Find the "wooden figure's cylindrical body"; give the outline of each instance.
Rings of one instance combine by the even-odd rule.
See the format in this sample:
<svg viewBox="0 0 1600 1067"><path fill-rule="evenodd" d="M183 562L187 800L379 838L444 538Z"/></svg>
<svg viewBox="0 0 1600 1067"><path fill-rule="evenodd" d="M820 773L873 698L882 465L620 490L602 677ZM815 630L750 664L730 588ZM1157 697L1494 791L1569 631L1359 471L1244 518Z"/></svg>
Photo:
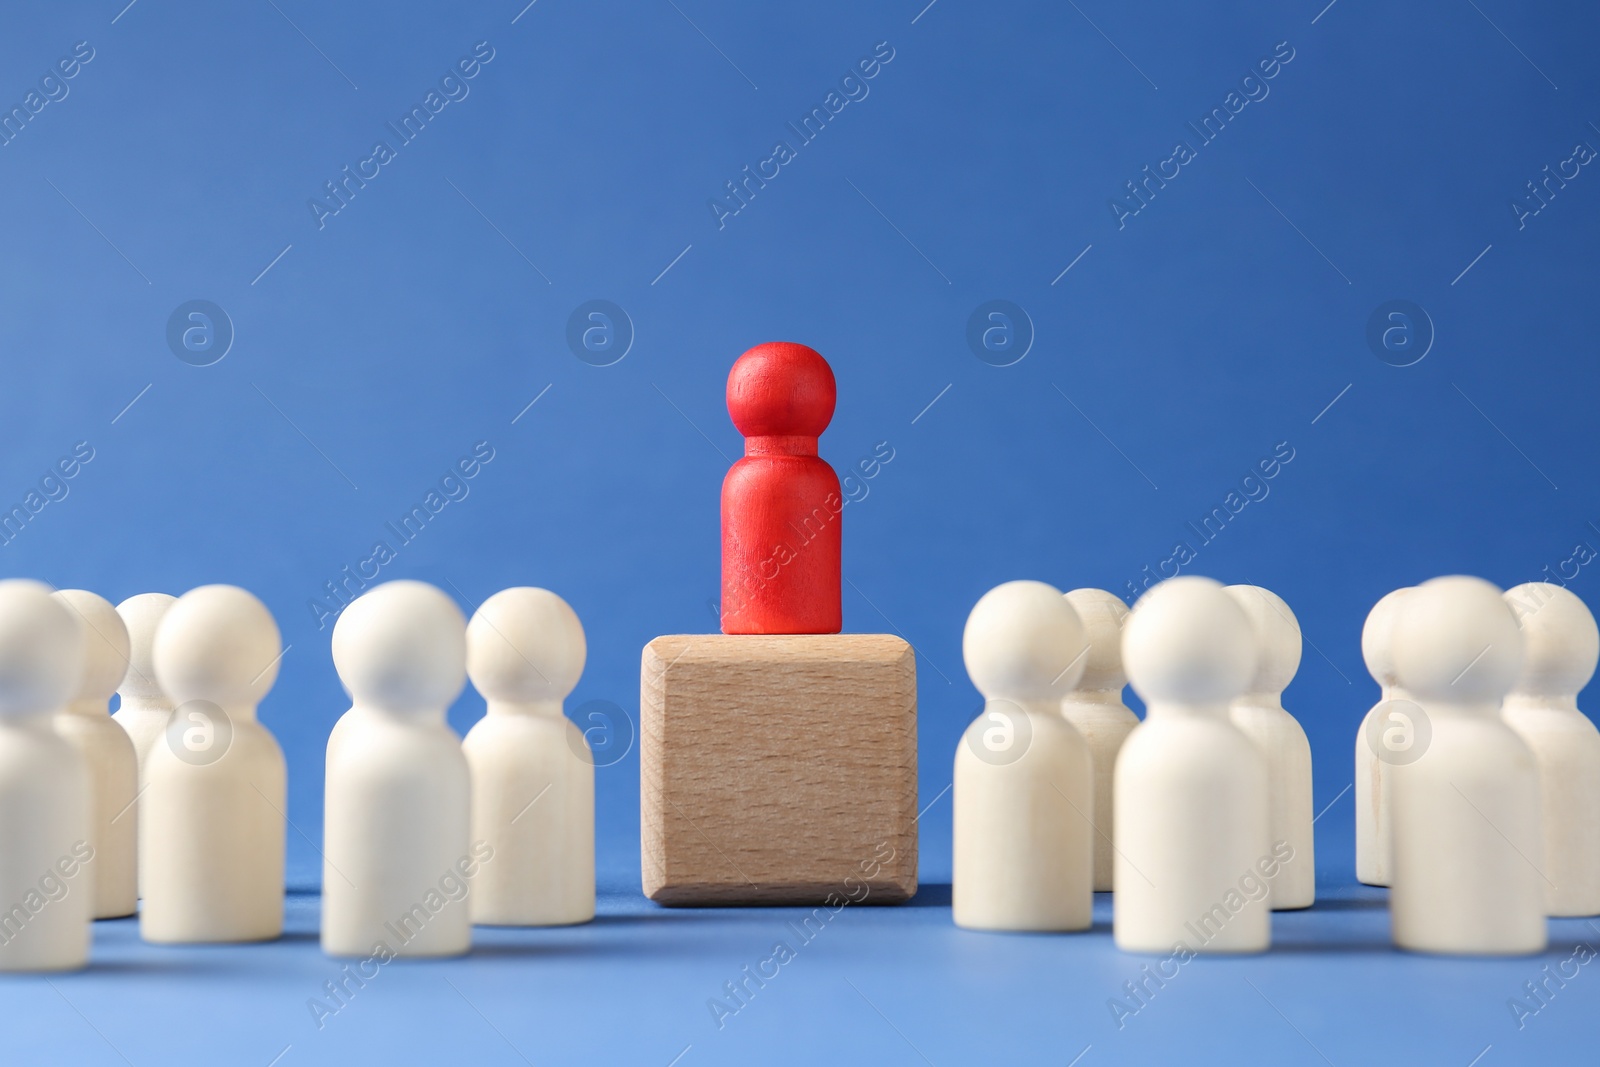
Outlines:
<svg viewBox="0 0 1600 1067"><path fill-rule="evenodd" d="M1227 706L1164 706L1150 703L1145 719L1129 736L1118 757L1114 787L1116 809L1115 942L1124 951L1169 954L1180 944L1194 954L1264 951L1270 944L1269 882L1297 859L1284 846L1275 851L1269 828L1269 786L1266 762L1253 742L1230 721Z"/></svg>
<svg viewBox="0 0 1600 1067"><path fill-rule="evenodd" d="M1418 735L1419 707L1400 686L1384 685L1381 699L1364 715L1355 744L1355 773L1354 782L1357 880L1364 884L1386 887L1393 885L1393 849L1392 828L1396 778L1404 773L1411 757L1427 739Z"/></svg>
<svg viewBox="0 0 1600 1067"><path fill-rule="evenodd" d="M227 728L214 712L192 706L178 710L178 721L165 737L202 737L191 747L169 745L165 739L151 750L140 805L138 885L143 898L139 929L144 940L161 943L242 942L275 939L282 931L288 771L282 751L272 734L255 719L254 708L224 709ZM225 745L221 755L208 763L212 752Z"/></svg>
<svg viewBox="0 0 1600 1067"><path fill-rule="evenodd" d="M1114 772L1118 755L1127 738L1139 724L1139 720L1123 701L1121 689L1091 690L1079 689L1061 703L1061 713L1083 738L1091 753L1093 762L1093 804L1094 892L1113 891L1115 883L1114 841L1115 825Z"/></svg>
<svg viewBox="0 0 1600 1067"><path fill-rule="evenodd" d="M468 769L458 737L435 711L405 713L356 706L342 716L340 744L329 746L326 770L322 947L331 956L368 957L381 942L395 956L444 956L465 953L471 944L468 873L457 864L476 867L470 848L470 790Z"/></svg>
<svg viewBox="0 0 1600 1067"><path fill-rule="evenodd" d="M1031 707L1003 699L991 699L959 743L955 761L952 796L954 806L952 917L956 925L969 929L1034 931L1088 930L1092 922L1094 768L1089 746L1075 728L1051 705L1042 701ZM984 738L995 731L1005 736L1003 745Z"/></svg>
<svg viewBox="0 0 1600 1067"><path fill-rule="evenodd" d="M759 453L739 458L726 476L722 493L723 545L722 629L726 633L835 633L841 629L841 497L838 479L829 464L814 455Z"/></svg>
<svg viewBox="0 0 1600 1067"><path fill-rule="evenodd" d="M474 923L523 926L565 925L590 921L595 913L594 763L581 729L563 715L559 702L537 705L497 705L491 701L487 715L474 726L462 744L472 775L472 831L474 841L483 841L494 849L495 862L485 865L472 891L471 913Z"/></svg>
<svg viewBox="0 0 1600 1067"><path fill-rule="evenodd" d="M843 499L836 473L817 453L817 439L832 418L837 392L831 369L819 354L803 345L773 342L748 350L735 364L727 385L728 411L746 440L746 453L728 472L722 490L722 631L728 634L782 634L837 633L842 627L841 590L841 538Z"/></svg>
<svg viewBox="0 0 1600 1067"><path fill-rule="evenodd" d="M1270 881L1270 902L1273 910L1290 910L1311 907L1315 898L1315 879L1311 750L1305 731L1294 717L1284 710L1274 694L1255 693L1236 701L1230 710L1233 723L1252 740L1262 754L1268 774L1269 804L1269 839L1275 847L1281 841L1293 855Z"/></svg>
<svg viewBox="0 0 1600 1067"><path fill-rule="evenodd" d="M89 766L92 798L92 831L89 841L96 857L91 865L95 889L94 918L114 918L132 915L137 909L137 817L134 807L138 792L138 759L132 742L124 729L109 717L104 702L71 705L55 718L56 732L75 746Z"/></svg>
<svg viewBox="0 0 1600 1067"><path fill-rule="evenodd" d="M1428 704L1432 740L1422 757L1390 778L1394 791L1392 831L1393 859L1390 901L1393 940L1403 949L1452 954L1528 954L1546 947L1545 882L1538 770L1531 750L1499 716L1496 706Z"/></svg>
<svg viewBox="0 0 1600 1067"><path fill-rule="evenodd" d="M70 970L87 963L94 902L94 853L91 845L90 780L87 764L74 746L54 733L50 714L0 717L0 909L0 972Z"/></svg>
<svg viewBox="0 0 1600 1067"><path fill-rule="evenodd" d="M1373 719L1386 713L1385 705L1395 698L1390 688L1385 687L1383 699L1369 710L1363 719L1355 741L1355 769L1354 782L1356 873L1358 881L1365 884L1385 887L1391 884L1392 845L1391 840L1393 790L1391 779L1396 771L1395 766L1378 758L1370 738L1374 729L1382 729Z"/></svg>
<svg viewBox="0 0 1600 1067"><path fill-rule="evenodd" d="M1591 916L1600 914L1600 730L1577 708L1575 700L1559 704L1552 701L1511 694L1502 709L1502 717L1528 745L1538 763L1544 834L1544 866L1547 913L1552 916Z"/></svg>

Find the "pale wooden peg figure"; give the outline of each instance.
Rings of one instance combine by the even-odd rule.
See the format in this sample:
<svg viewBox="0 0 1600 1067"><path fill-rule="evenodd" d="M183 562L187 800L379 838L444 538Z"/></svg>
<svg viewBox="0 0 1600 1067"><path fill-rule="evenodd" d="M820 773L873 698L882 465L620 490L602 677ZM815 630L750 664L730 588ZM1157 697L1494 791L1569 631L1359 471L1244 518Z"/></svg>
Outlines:
<svg viewBox="0 0 1600 1067"><path fill-rule="evenodd" d="M177 598L165 593L144 593L130 597L117 605L116 610L125 625L129 640L128 669L117 691L121 705L112 718L126 731L133 743L139 763L141 788L145 783L145 771L150 752L162 740L174 708L157 683L153 660L154 641L161 619Z"/></svg>
<svg viewBox="0 0 1600 1067"><path fill-rule="evenodd" d="M1393 940L1401 948L1434 953L1495 955L1532 954L1543 950L1547 941L1544 893L1549 880L1544 870L1538 767L1531 749L1500 716L1501 704L1523 667L1522 639L1517 622L1498 588L1478 578L1451 575L1422 583L1403 598L1393 631L1395 676L1417 707L1415 726L1422 755L1393 777L1391 924Z"/></svg>
<svg viewBox="0 0 1600 1067"><path fill-rule="evenodd" d="M466 619L453 600L434 586L414 580L386 582L362 594L341 613L332 637L332 660L353 705L340 719L328 744L325 794L322 947L331 956L370 957L381 943L389 956L432 957L463 954L472 945L469 898L482 863L494 857L474 849L470 834L470 779L458 738L445 714L466 683Z"/></svg>
<svg viewBox="0 0 1600 1067"><path fill-rule="evenodd" d="M1554 916L1592 916L1600 913L1600 731L1578 707L1577 696L1593 677L1600 654L1600 632L1586 604L1567 589L1548 583L1527 583L1508 590L1504 597L1517 616L1523 638L1524 658L1520 676L1503 703L1502 716L1530 747L1539 766L1544 831L1547 914Z"/></svg>
<svg viewBox="0 0 1600 1067"><path fill-rule="evenodd" d="M1247 691L1231 703L1230 719L1254 742L1266 762L1269 782L1269 834L1274 845L1284 841L1294 855L1269 882L1271 909L1288 910L1310 907L1315 899L1312 760L1309 742L1302 726L1282 705L1282 694L1296 675L1302 656L1302 635L1297 619L1286 603L1272 591L1251 584L1226 587L1251 622L1257 649L1257 669Z"/></svg>
<svg viewBox="0 0 1600 1067"><path fill-rule="evenodd" d="M954 765L953 920L959 926L983 930L1066 931L1087 929L1092 924L1094 766L1088 743L1061 712L1061 702L1084 670L1085 631L1073 608L1058 589L1038 581L1010 581L987 592L970 612L962 639L967 672L987 703L959 743Z"/></svg>
<svg viewBox="0 0 1600 1067"><path fill-rule="evenodd" d="M56 731L78 748L90 768L93 824L89 842L96 854L90 868L94 881L96 919L133 915L137 907L137 829L138 757L128 733L108 714L109 702L129 668L129 637L124 624L111 602L86 590L62 590L53 594L77 614L83 631L85 649L84 664L77 692L56 720Z"/></svg>
<svg viewBox="0 0 1600 1067"><path fill-rule="evenodd" d="M79 688L84 658L84 630L76 615L41 582L0 579L0 909L0 972L72 970L87 963L94 902L92 837L92 795L88 763L74 745L57 734L53 721Z"/></svg>
<svg viewBox="0 0 1600 1067"><path fill-rule="evenodd" d="M240 942L275 939L282 932L287 784L285 758L274 736L257 720L257 708L275 682L283 649L279 630L267 606L246 590L230 585L207 585L187 592L168 608L157 631L152 655L157 683L177 706L164 733L147 755L139 815L140 932L144 940L161 943Z"/></svg>
<svg viewBox="0 0 1600 1067"><path fill-rule="evenodd" d="M1121 664L1121 628L1129 611L1120 598L1104 590L1083 587L1065 594L1085 627L1088 644L1083 674L1074 688L1062 699L1061 711L1089 743L1095 770L1094 809L1095 838L1094 889L1098 892L1113 890L1114 870L1114 814L1113 781L1116 758L1125 739L1140 721L1123 700L1126 677Z"/></svg>
<svg viewBox="0 0 1600 1067"><path fill-rule="evenodd" d="M487 842L494 849L495 863L486 865L470 900L474 923L541 927L592 920L595 908L594 759L583 731L563 714L563 703L577 684L586 662L586 640L579 618L563 598L545 589L519 586L496 593L480 606L467 627L468 674L487 702L487 713L468 733L462 745L472 773L472 822L474 839Z"/></svg>
<svg viewBox="0 0 1600 1067"><path fill-rule="evenodd" d="M1147 705L1146 717L1123 744L1115 774L1117 863L1113 926L1116 945L1126 951L1169 954L1262 952L1270 945L1269 879L1296 856L1270 839L1268 770L1258 748L1230 719L1229 704L1248 689L1257 669L1256 641L1250 620L1224 587L1208 578L1183 576L1160 583L1139 599L1123 629L1123 664L1131 684Z"/></svg>
<svg viewBox="0 0 1600 1067"><path fill-rule="evenodd" d="M1415 739L1411 700L1395 681L1392 650L1392 634L1402 597L1411 590L1407 586L1384 595L1371 610L1362 630L1361 647L1367 669L1380 688L1379 701L1366 713L1355 741L1354 793L1356 820L1356 871L1359 882L1377 886L1391 885L1392 779L1411 756Z"/></svg>

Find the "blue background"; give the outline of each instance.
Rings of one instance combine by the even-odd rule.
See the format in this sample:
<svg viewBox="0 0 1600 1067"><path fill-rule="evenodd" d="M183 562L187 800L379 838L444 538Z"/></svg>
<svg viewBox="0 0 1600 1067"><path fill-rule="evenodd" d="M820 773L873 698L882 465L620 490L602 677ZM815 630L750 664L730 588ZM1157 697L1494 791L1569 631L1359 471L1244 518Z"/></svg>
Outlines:
<svg viewBox="0 0 1600 1067"><path fill-rule="evenodd" d="M291 937L249 949L143 947L132 922L102 923L86 975L0 984L6 1043L21 1061L312 1063L391 1054L532 1061L741 1062L1028 1060L1084 1064L1240 1053L1275 1062L1528 1062L1592 1038L1600 985L1587 969L1519 1032L1505 1001L1600 927L1557 921L1546 960L1452 963L1390 952L1382 892L1353 888L1350 764L1356 726L1377 695L1358 653L1363 616L1383 592L1445 572L1478 573L1504 586L1563 572L1580 597L1597 596L1577 545L1600 547L1600 474L1594 466L1597 195L1589 165L1520 226L1511 202L1582 143L1600 147L1596 13L1574 4L1465 0L1120 4L729 4L710 0L369 5L250 0L226 6L114 0L8 10L0 34L0 104L11 109L82 39L95 56L1 151L1 505L20 503L54 461L88 440L95 457L0 553L0 569L121 598L221 581L250 587L274 610L290 650L261 714L289 757ZM909 909L852 909L720 1032L704 1002L767 950L793 912L662 912L639 898L637 750L597 772L601 920L577 931L485 932L466 961L393 967L319 1033L304 1004L337 969L315 947L323 744L346 705L312 601L481 440L496 457L381 573L435 581L470 610L499 587L542 584L571 601L589 633L589 667L568 708L605 700L636 716L639 649L654 635L716 629L719 482L741 445L722 404L727 367L744 348L774 338L810 343L833 363L841 401L820 451L842 471L886 440L895 454L845 512L845 629L901 632L919 651L923 896ZM1306 656L1286 699L1314 746L1321 904L1277 921L1274 952L1248 961L1199 961L1119 1032L1105 1004L1144 961L1114 952L1105 898L1094 934L1068 938L976 936L949 925L950 760L978 704L958 647L966 611L990 586L1019 576L1127 593L1183 539L1199 550L1184 571L1276 589L1300 616ZM893 61L722 228L708 205L883 40ZM192 367L168 348L168 317L196 298L223 307L237 336L220 363ZM636 337L620 363L595 367L568 348L567 317L592 298L624 308ZM1435 334L1424 360L1395 368L1367 344L1368 318L1390 299L1423 307ZM1022 307L1033 342L1021 362L994 367L968 346L968 317L995 298ZM482 40L494 56L410 145L386 131ZM1283 441L1295 456L1209 545L1188 530ZM1189 130L1284 40L1294 55L1210 145ZM397 156L321 226L307 203L382 137ZM1121 226L1109 202L1184 138L1197 156ZM451 711L463 732L482 712L470 688Z"/></svg>

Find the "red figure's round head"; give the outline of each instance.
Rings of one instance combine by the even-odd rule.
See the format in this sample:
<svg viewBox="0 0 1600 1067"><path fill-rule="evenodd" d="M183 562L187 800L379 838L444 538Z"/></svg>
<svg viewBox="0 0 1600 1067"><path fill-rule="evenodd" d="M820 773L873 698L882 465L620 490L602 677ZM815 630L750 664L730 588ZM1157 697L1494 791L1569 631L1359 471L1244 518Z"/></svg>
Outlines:
<svg viewBox="0 0 1600 1067"><path fill-rule="evenodd" d="M775 341L751 348L734 363L727 384L727 408L737 429L746 437L783 436L818 437L830 423L836 404L836 384L832 370L821 355L805 345Z"/></svg>

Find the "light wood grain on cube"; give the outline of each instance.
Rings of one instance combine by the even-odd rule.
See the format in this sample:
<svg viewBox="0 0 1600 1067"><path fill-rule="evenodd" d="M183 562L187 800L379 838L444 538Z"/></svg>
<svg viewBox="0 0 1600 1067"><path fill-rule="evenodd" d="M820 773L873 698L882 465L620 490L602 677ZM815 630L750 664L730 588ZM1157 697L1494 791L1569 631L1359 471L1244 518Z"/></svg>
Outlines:
<svg viewBox="0 0 1600 1067"><path fill-rule="evenodd" d="M646 896L668 905L795 904L824 902L830 894L871 903L895 903L909 898L916 890L916 689L914 652L895 635L686 635L658 637L644 649L641 674L641 807L643 878Z"/></svg>

